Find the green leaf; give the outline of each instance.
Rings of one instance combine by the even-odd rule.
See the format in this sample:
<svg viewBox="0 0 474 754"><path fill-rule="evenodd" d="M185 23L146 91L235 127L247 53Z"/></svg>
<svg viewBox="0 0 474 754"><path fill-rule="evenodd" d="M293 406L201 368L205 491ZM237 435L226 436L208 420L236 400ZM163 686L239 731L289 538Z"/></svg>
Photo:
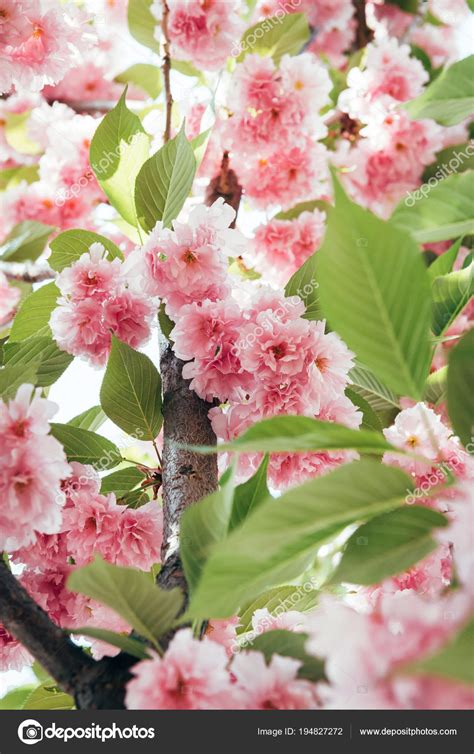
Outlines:
<svg viewBox="0 0 474 754"><path fill-rule="evenodd" d="M266 608L271 615L278 616L290 610L296 610L302 612L314 608L317 603L317 597L318 593L316 589L312 588L307 589L305 584L301 585L292 585L276 587L264 593L243 607L239 614L239 619L240 625L237 629L237 633L242 634L252 630L252 618L256 610Z"/></svg>
<svg viewBox="0 0 474 754"><path fill-rule="evenodd" d="M304 212L313 212L316 208L328 214L331 211L332 207L329 203L323 200L310 200L310 201L299 203L289 210L281 211L275 215L275 219L282 220L292 220L300 216Z"/></svg>
<svg viewBox="0 0 474 754"><path fill-rule="evenodd" d="M41 146L29 138L28 132L28 122L31 114L31 110L19 113L9 113L6 117L6 122L4 128L4 136L8 144L16 151L22 154L33 155L39 155L42 151Z"/></svg>
<svg viewBox="0 0 474 754"><path fill-rule="evenodd" d="M25 701L28 698L35 687L33 684L23 686L13 689L0 698L0 710L21 710Z"/></svg>
<svg viewBox="0 0 474 754"><path fill-rule="evenodd" d="M373 518L354 532L346 543L341 560L328 582L332 584L343 582L366 585L379 583L384 579L404 571L428 555L438 545L432 537L432 530L436 527L447 526L448 520L438 512L422 506L406 506Z"/></svg>
<svg viewBox="0 0 474 754"><path fill-rule="evenodd" d="M465 446L469 446L470 452L473 450L474 434L474 330L469 330L451 351L449 361L447 380L447 399L449 416L454 430Z"/></svg>
<svg viewBox="0 0 474 754"><path fill-rule="evenodd" d="M147 356L138 352L112 335L112 345L100 393L101 406L108 417L118 426L130 435L138 439L153 441L158 435L162 424L161 403L161 378L155 366Z"/></svg>
<svg viewBox="0 0 474 754"><path fill-rule="evenodd" d="M153 0L129 0L128 5L128 23L130 34L140 43L158 53L160 52L160 47L159 43L154 36L155 29L158 25L157 21L150 10Z"/></svg>
<svg viewBox="0 0 474 754"><path fill-rule="evenodd" d="M8 343L4 346L4 356L5 364L18 365L25 367L33 367L36 372L35 386L47 387L53 384L64 372L73 360L73 356L59 349L54 340L47 336L38 337L34 336L23 341Z"/></svg>
<svg viewBox="0 0 474 754"><path fill-rule="evenodd" d="M153 99L158 97L162 89L161 70L156 66L148 64L141 64L140 63L131 66L120 74L116 76L114 80L119 83L132 84L140 88Z"/></svg>
<svg viewBox="0 0 474 754"><path fill-rule="evenodd" d="M40 256L44 249L49 236L55 231L55 227L31 220L27 220L15 225L0 247L0 256L3 261L15 262L34 261Z"/></svg>
<svg viewBox="0 0 474 754"><path fill-rule="evenodd" d="M88 626L84 627L64 629L73 634L90 638L105 642L120 649L130 655L139 659L146 659L150 657L146 647L142 642L127 635L100 628Z"/></svg>
<svg viewBox="0 0 474 754"><path fill-rule="evenodd" d="M106 438L91 431L67 424L51 423L51 434L62 444L67 457L69 461L75 461L85 464L91 464L98 470L104 470L112 468L122 461L119 449L116 445Z"/></svg>
<svg viewBox="0 0 474 754"><path fill-rule="evenodd" d="M470 170L460 174L454 174L439 182L427 192L423 193L419 190L411 192L411 201L407 204L407 199L402 200L396 208L390 221L409 232L418 243L436 242L474 233L474 215L472 199L474 192L474 171Z"/></svg>
<svg viewBox="0 0 474 754"><path fill-rule="evenodd" d="M375 412L386 411L400 408L399 401L396 395L379 380L371 371L361 364L358 363L349 373L350 387L365 399Z"/></svg>
<svg viewBox="0 0 474 754"><path fill-rule="evenodd" d="M436 153L436 160L425 168L422 175L422 182L427 183L431 180L442 180L447 177L450 173L461 173L474 168L474 148L469 142L448 147Z"/></svg>
<svg viewBox="0 0 474 754"><path fill-rule="evenodd" d="M397 468L383 465L370 458L339 467L329 474L314 479L285 493L281 497L263 502L244 522L213 549L203 569L199 583L192 597L187 615L197 618L230 616L250 600L270 587L299 576L316 555L317 549L326 539L350 524L393 509L404 504L405 496L413 487L412 480Z"/></svg>
<svg viewBox="0 0 474 754"><path fill-rule="evenodd" d="M361 411L363 416L360 428L372 431L382 432L383 427L380 419L377 415L368 401L364 397L354 390L346 387L345 394L354 405Z"/></svg>
<svg viewBox="0 0 474 754"><path fill-rule="evenodd" d="M437 405L440 403L445 401L447 396L447 379L448 367L444 366L430 374L426 382L423 397L423 401Z"/></svg>
<svg viewBox="0 0 474 754"><path fill-rule="evenodd" d="M418 9L418 0L387 0L387 4L397 6L401 10L407 13L411 13L413 14L417 13Z"/></svg>
<svg viewBox="0 0 474 754"><path fill-rule="evenodd" d="M182 128L175 138L169 141L143 164L137 176L135 190L135 200L137 213L140 223L146 231L152 231L157 221L162 221L165 227L171 226L171 221L177 217L191 189L196 168L196 162L193 150Z"/></svg>
<svg viewBox="0 0 474 754"><path fill-rule="evenodd" d="M25 299L13 321L9 336L9 342L21 341L34 335L52 335L49 326L49 322L52 312L56 307L57 300L61 293L53 281L41 287L34 291Z"/></svg>
<svg viewBox="0 0 474 754"><path fill-rule="evenodd" d="M435 259L428 269L428 274L431 282L433 283L436 278L451 272L457 257L463 238L460 238L454 242L450 248Z"/></svg>
<svg viewBox="0 0 474 754"><path fill-rule="evenodd" d="M23 384L36 384L36 365L31 365L26 368L23 364L17 365L9 365L0 369L0 398L4 400L8 400L14 397L19 387Z"/></svg>
<svg viewBox="0 0 474 754"><path fill-rule="evenodd" d="M165 306L163 302L161 302L160 307L158 311L158 318L160 330L163 336L168 340L170 340L170 335L175 325L175 324L166 313Z"/></svg>
<svg viewBox="0 0 474 754"><path fill-rule="evenodd" d="M335 178L336 207L330 214L326 235L318 254L318 276L321 307L331 326L374 374L393 390L414 398L420 398L430 365L430 292L427 274L417 244L404 232L349 201Z"/></svg>
<svg viewBox="0 0 474 754"><path fill-rule="evenodd" d="M95 431L100 428L107 418L101 407L102 406L94 406L69 420L66 424L86 430Z"/></svg>
<svg viewBox="0 0 474 754"><path fill-rule="evenodd" d="M32 690L29 695L25 698L21 709L26 710L69 710L74 709L74 701L72 697L59 689L52 678Z"/></svg>
<svg viewBox="0 0 474 754"><path fill-rule="evenodd" d="M292 276L285 287L285 297L297 296L304 302L306 310L304 316L305 319L314 320L321 319L322 315L319 302L319 296L318 292L319 284L316 278L317 252L314 252Z"/></svg>
<svg viewBox="0 0 474 754"><path fill-rule="evenodd" d="M111 241L107 238L94 232L85 230L72 229L63 232L56 237L50 244L52 252L48 260L49 265L55 270L59 272L77 261L81 255L88 252L90 247L94 243L100 243L106 250L108 259L112 260L116 258L123 260L123 255L119 248Z"/></svg>
<svg viewBox="0 0 474 754"><path fill-rule="evenodd" d="M472 661L474 650L474 620L471 620L459 631L457 635L446 644L437 652L428 657L410 665L404 668L404 672L414 673L432 676L436 676L469 684L474 684L474 665Z"/></svg>
<svg viewBox="0 0 474 754"><path fill-rule="evenodd" d="M134 201L135 179L141 167L148 157L149 151L149 138L143 128L140 118L129 110L125 104L126 88L116 106L106 115L97 128L92 139L90 150L90 158L91 166L102 188L113 206L126 221L132 225L138 225Z"/></svg>
<svg viewBox="0 0 474 754"><path fill-rule="evenodd" d="M423 92L420 96L404 105L410 116L415 119L431 118L445 126L455 125L471 115L474 105L474 54L442 70L439 75Z"/></svg>
<svg viewBox="0 0 474 754"><path fill-rule="evenodd" d="M219 489L186 509L182 516L180 526L180 554L187 582L191 592L195 589L210 548L215 544L223 540L229 529L230 519L232 512L233 496L232 471L223 482L221 478L221 485Z"/></svg>
<svg viewBox="0 0 474 754"><path fill-rule="evenodd" d="M21 181L25 181L30 184L38 180L39 176L38 165L30 165L26 166L18 166L11 168L0 170L0 192L6 189L10 189L18 185Z"/></svg>
<svg viewBox="0 0 474 754"><path fill-rule="evenodd" d="M111 492L115 493L117 497L121 497L123 494L132 490L145 479L145 475L136 467L132 466L126 468L120 469L102 478L100 490L101 494L107 494Z"/></svg>
<svg viewBox="0 0 474 754"><path fill-rule="evenodd" d="M94 561L86 566L75 570L68 579L68 589L81 593L110 607L141 635L157 646L159 638L170 629L183 604L183 598L179 588L167 591L161 590L150 578L149 574L133 569L111 565L97 557Z"/></svg>
<svg viewBox="0 0 474 754"><path fill-rule="evenodd" d="M270 456L266 455L256 472L249 480L242 484L237 486L234 491L234 497L229 526L229 531L235 528L247 518L250 513L258 507L262 502L270 496L266 481L269 458Z"/></svg>
<svg viewBox="0 0 474 754"><path fill-rule="evenodd" d="M301 661L301 666L298 671L298 677L305 679L314 683L318 681L325 680L324 662L306 652L305 645L308 639L307 634L284 630L272 630L263 633L255 639L249 649L253 651L261 651L263 654L268 665L271 661L271 657L275 654L286 657L290 657Z"/></svg>
<svg viewBox="0 0 474 754"><path fill-rule="evenodd" d="M433 307L433 332L436 336L440 336L447 330L464 308L474 294L474 262L472 262L469 267L438 277L434 280L432 285Z"/></svg>
<svg viewBox="0 0 474 754"><path fill-rule="evenodd" d="M295 452L350 449L355 449L362 452L383 453L393 448L379 433L362 430L354 430L332 422L327 422L304 416L290 416L280 415L257 422L231 442L217 446L219 452L226 450L237 452ZM216 446L204 447L200 446L193 446L193 450L204 452L216 452Z"/></svg>
<svg viewBox="0 0 474 754"><path fill-rule="evenodd" d="M232 55L240 51L236 62L241 62L248 53L264 55L269 54L277 65L285 54L294 55L299 53L310 37L309 25L304 13L288 14L281 18L274 16L263 20L246 30L240 42L235 44Z"/></svg>

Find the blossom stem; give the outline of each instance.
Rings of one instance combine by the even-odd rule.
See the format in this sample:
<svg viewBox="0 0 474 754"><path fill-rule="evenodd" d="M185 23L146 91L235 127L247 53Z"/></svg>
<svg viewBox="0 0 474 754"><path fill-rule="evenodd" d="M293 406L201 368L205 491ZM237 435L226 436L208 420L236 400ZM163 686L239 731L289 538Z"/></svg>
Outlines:
<svg viewBox="0 0 474 754"><path fill-rule="evenodd" d="M163 11L162 18L163 48L163 62L162 67L164 84L166 101L166 115L165 128L163 138L165 144L169 141L171 134L171 122L173 101L172 96L170 82L171 57L170 52L170 45L168 33L168 26L169 8L167 0L162 0L162 7Z"/></svg>

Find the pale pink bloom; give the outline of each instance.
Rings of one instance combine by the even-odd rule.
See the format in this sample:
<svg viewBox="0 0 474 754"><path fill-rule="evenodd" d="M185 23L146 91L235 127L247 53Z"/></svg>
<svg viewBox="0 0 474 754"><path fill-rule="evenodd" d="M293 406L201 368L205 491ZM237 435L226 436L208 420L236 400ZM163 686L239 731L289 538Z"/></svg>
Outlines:
<svg viewBox="0 0 474 754"><path fill-rule="evenodd" d="M349 114L351 118L369 122L374 111L389 109L393 102L398 103L414 98L420 94L429 77L420 61L410 56L410 49L408 45L400 45L395 38L381 38L367 45L364 71L357 67L350 69L347 79L348 88L340 94L338 105L340 109Z"/></svg>
<svg viewBox="0 0 474 754"><path fill-rule="evenodd" d="M121 513L124 509L116 505L114 494L106 496L97 494L91 495L85 491L75 494L74 505L66 507L63 514L62 531L66 533L68 550L77 565L84 565L93 559L95 553L100 554L102 558L110 562L115 562L120 546Z"/></svg>
<svg viewBox="0 0 474 754"><path fill-rule="evenodd" d="M119 523L119 530L117 534L118 547L114 562L118 565L134 567L148 572L154 564L158 563L161 559L160 555L163 529L162 512L155 500L135 509L119 506L121 513Z"/></svg>
<svg viewBox="0 0 474 754"><path fill-rule="evenodd" d="M452 548L452 556L454 560L456 576L466 589L473 591L474 579L474 489L472 479L467 479L457 485L457 494L459 498L454 501L449 497L445 502L450 509L449 517L451 522L449 527L437 529L435 533L436 539L443 544Z"/></svg>
<svg viewBox="0 0 474 754"><path fill-rule="evenodd" d="M273 655L268 666L263 655L258 652L241 652L233 660L231 670L236 679L237 688L242 693L245 709L315 709L319 706L316 686L307 680L298 679L297 673L301 665L299 661L292 658Z"/></svg>
<svg viewBox="0 0 474 754"><path fill-rule="evenodd" d="M70 266L63 269L57 279L56 283L63 296L69 296L71 301L76 301L90 297L97 301L102 301L112 294L119 285L121 273L121 263L119 259L109 261L105 258L106 254L105 248L99 243L93 243L90 247L89 252L82 254L78 260Z"/></svg>
<svg viewBox="0 0 474 754"><path fill-rule="evenodd" d="M395 5L386 4L383 0L373 0L373 2L368 3L366 11L368 19L369 26L375 29L377 38L383 32L393 37L400 38L406 33L413 20L413 15L405 12Z"/></svg>
<svg viewBox="0 0 474 754"><path fill-rule="evenodd" d="M221 343L216 349L216 353L202 359L198 359L184 365L183 370L183 378L191 380L190 387L202 398L210 402L216 397L221 401L238 398L251 390L254 382L253 376L242 368L234 340Z"/></svg>
<svg viewBox="0 0 474 754"><path fill-rule="evenodd" d="M118 100L123 90L123 85L117 83L108 79L108 71L90 60L68 72L60 82L54 86L46 86L43 90L43 94L49 99L55 99L65 102L110 101L114 102ZM128 91L136 100L144 97L132 86L133 92Z"/></svg>
<svg viewBox="0 0 474 754"><path fill-rule="evenodd" d="M32 109L27 125L27 132L30 139L43 149L46 149L54 139L54 128L59 122L70 121L76 116L74 110L62 102L55 101L50 104L41 97L38 105Z"/></svg>
<svg viewBox="0 0 474 754"><path fill-rule="evenodd" d="M206 631L206 637L210 640L222 645L226 650L228 657L232 656L237 639L237 628L240 624L240 619L237 615L227 619L209 621Z"/></svg>
<svg viewBox="0 0 474 754"><path fill-rule="evenodd" d="M121 634L128 635L132 629L116 612L107 606L99 603L94 600L90 600L87 607L88 615L79 627L91 627L109 630ZM91 652L94 659L99 660L106 656L116 656L120 651L120 649L108 643L85 636L84 638L91 644Z"/></svg>
<svg viewBox="0 0 474 754"><path fill-rule="evenodd" d="M52 84L60 80L68 70L80 61L94 40L94 35L87 23L87 17L72 3L61 6L47 5L36 0L23 0L18 10L12 12L12 6L19 3L8 3L0 34L0 57L2 61L2 69L6 67L5 81L0 78L0 89L7 92L13 83L17 88L23 88L38 91L46 84Z"/></svg>
<svg viewBox="0 0 474 754"><path fill-rule="evenodd" d="M11 558L16 562L24 564L32 568L42 568L47 567L52 569L66 566L68 554L66 537L64 533L44 534L36 533L36 538L34 543L10 553Z"/></svg>
<svg viewBox="0 0 474 754"><path fill-rule="evenodd" d="M10 322L14 315L21 296L21 289L10 285L4 273L0 271L0 328Z"/></svg>
<svg viewBox="0 0 474 754"><path fill-rule="evenodd" d="M309 51L318 55L322 54L327 57L331 64L337 68L344 68L347 59L346 52L354 41L355 23L354 19L351 19L344 28L328 28L315 36L308 48Z"/></svg>
<svg viewBox="0 0 474 754"><path fill-rule="evenodd" d="M233 86L232 109L243 110L250 108L255 110L270 109L278 93L278 74L271 57L262 57L256 54L248 54L243 62L236 66L232 81Z"/></svg>
<svg viewBox="0 0 474 754"><path fill-rule="evenodd" d="M104 326L110 333L110 330L121 340L135 349L142 345L149 339L151 328L151 320L156 312L149 299L129 290L126 290L105 301L103 313L104 319Z"/></svg>
<svg viewBox="0 0 474 754"><path fill-rule="evenodd" d="M270 206L280 205L283 209L287 209L302 201L306 201L311 198L319 198L326 194L328 185L327 158L326 148L322 144L314 142L307 137L302 137L295 143L289 146L280 147L270 154L238 162L235 166L244 189L256 208L264 209Z"/></svg>
<svg viewBox="0 0 474 754"><path fill-rule="evenodd" d="M227 670L227 655L225 649L216 642L206 639L199 641L193 638L191 629L182 629L175 634L163 658L156 655L150 660L143 661L134 666L132 670L134 677L127 685L126 703L127 709L230 709L239 707L239 696Z"/></svg>
<svg viewBox="0 0 474 754"><path fill-rule="evenodd" d="M469 8L466 0L429 0L429 8L433 15L443 23L449 25L455 25L461 23L469 14Z"/></svg>
<svg viewBox="0 0 474 754"><path fill-rule="evenodd" d="M66 585L68 577L74 569L66 564L64 567L53 570L44 570L40 571L29 569L24 570L20 579L21 583L33 598L48 614L55 623L63 627L74 627L84 625L90 615L89 598L81 594L69 590Z"/></svg>
<svg viewBox="0 0 474 754"><path fill-rule="evenodd" d="M306 625L306 618L304 613L294 610L281 611L277 614L271 614L267 608L256 609L252 617L252 632L258 634L268 631L275 630L288 630L296 632L304 632Z"/></svg>
<svg viewBox="0 0 474 754"><path fill-rule="evenodd" d="M332 451L326 452L276 453L271 455L268 471L268 484L273 489L283 491L291 487L305 482L328 473L332 471L344 462L348 462L357 458L358 454L353 451Z"/></svg>
<svg viewBox="0 0 474 754"><path fill-rule="evenodd" d="M427 23L413 29L410 36L410 41L415 45L421 48L429 56L431 63L434 68L438 68L448 62L452 57L455 46L455 33L454 29L446 26L437 26Z"/></svg>
<svg viewBox="0 0 474 754"><path fill-rule="evenodd" d="M303 53L296 56L284 55L281 60L279 68L283 90L288 98L294 99L302 111L303 120L310 117L314 122L315 114L330 103L329 95L333 86L327 70L317 58L310 53Z"/></svg>
<svg viewBox="0 0 474 754"><path fill-rule="evenodd" d="M326 395L341 396L348 382L348 373L354 365L353 359L355 354L349 350L345 344L336 333L325 333L325 320L320 320L312 323L313 346L313 360L316 370L317 379L324 388Z"/></svg>
<svg viewBox="0 0 474 754"><path fill-rule="evenodd" d="M195 66L209 70L217 70L223 67L228 56L234 54L245 26L239 15L240 4L233 0L226 2L219 0L207 0L206 4L199 0L171 0L168 24L169 35L175 58L183 60L190 60ZM157 20L161 21L162 5L156 0L151 7L152 12ZM160 26L156 31L156 38L160 38Z"/></svg>
<svg viewBox="0 0 474 754"><path fill-rule="evenodd" d="M0 624L0 672L13 671L19 671L33 663L33 658L20 642L18 641Z"/></svg>
<svg viewBox="0 0 474 754"><path fill-rule="evenodd" d="M426 462L410 457L388 453L384 454L384 462L394 464L417 474L422 474L428 472L431 466L456 454L461 450L458 440L452 436L452 432L443 423L439 415L422 403L418 403L411 408L405 409L398 414L393 425L384 430L384 435L389 442L396 447L427 459Z"/></svg>
<svg viewBox="0 0 474 754"><path fill-rule="evenodd" d="M70 462L71 473L69 477L62 482L62 488L68 500L74 500L76 494L83 492L92 495L98 494L101 486L101 480L97 471L90 465L84 465L78 462Z"/></svg>
<svg viewBox="0 0 474 754"><path fill-rule="evenodd" d="M195 358L214 357L225 343L234 343L237 339L243 318L237 303L231 300L212 301L205 300L201 303L195 303L183 306L180 311L178 320L170 335L174 343L174 351L177 357L186 361Z"/></svg>
<svg viewBox="0 0 474 754"><path fill-rule="evenodd" d="M55 340L60 348L76 356L80 356L87 359L92 364L99 367L105 364L110 347L111 336L109 331L104 325L101 305L89 297L78 302L69 302L64 299L59 299L59 305L52 313L49 323Z"/></svg>

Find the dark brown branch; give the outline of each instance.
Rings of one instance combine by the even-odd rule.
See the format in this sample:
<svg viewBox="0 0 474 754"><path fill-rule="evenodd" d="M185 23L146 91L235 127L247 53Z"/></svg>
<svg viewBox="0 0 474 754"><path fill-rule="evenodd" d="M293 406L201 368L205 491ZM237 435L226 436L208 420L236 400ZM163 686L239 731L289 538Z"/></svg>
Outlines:
<svg viewBox="0 0 474 754"><path fill-rule="evenodd" d="M355 10L354 15L356 22L356 29L354 42L352 46L352 51L354 52L365 47L370 42L371 42L374 36L374 31L367 25L366 12L366 4L365 0L352 0L353 5Z"/></svg>
<svg viewBox="0 0 474 754"><path fill-rule="evenodd" d="M170 139L171 129L172 103L173 105L170 82L171 57L170 52L170 46L168 32L168 26L169 8L166 0L162 0L162 7L163 11L162 18L163 48L163 60L162 67L164 84L166 101L166 120L164 134L164 140L165 144Z"/></svg>
<svg viewBox="0 0 474 754"><path fill-rule="evenodd" d="M130 668L137 660L123 652L117 658L105 658L97 663L70 639L68 633L52 622L48 615L29 595L0 556L0 622L10 634L28 650L65 692L73 696L77 707L81 709L124 709L125 684L130 678Z"/></svg>
<svg viewBox="0 0 474 754"><path fill-rule="evenodd" d="M229 154L226 150L223 155L221 166L220 173L211 180L206 191L206 204L210 205L221 196L236 212L236 217L230 227L235 227L235 225L242 194L242 188L239 182L236 173L229 167Z"/></svg>

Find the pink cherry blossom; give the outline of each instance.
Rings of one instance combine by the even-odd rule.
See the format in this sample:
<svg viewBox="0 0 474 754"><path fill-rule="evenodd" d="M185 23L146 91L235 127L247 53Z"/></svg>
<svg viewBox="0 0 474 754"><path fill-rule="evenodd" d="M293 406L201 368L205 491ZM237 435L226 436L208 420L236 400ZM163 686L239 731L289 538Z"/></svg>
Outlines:
<svg viewBox="0 0 474 754"><path fill-rule="evenodd" d="M121 260L115 259L111 262L105 259L106 251L100 243L93 243L87 253L82 254L78 261L67 267L59 274L56 283L63 296L68 296L71 301L79 301L90 297L99 302L104 300L118 287L121 273Z"/></svg>
<svg viewBox="0 0 474 754"><path fill-rule="evenodd" d="M156 655L150 660L142 661L132 669L134 677L127 685L126 703L127 709L231 709L238 706L239 696L227 670L227 655L225 649L216 642L205 639L201 641L194 639L190 629L183 629L175 634L163 658Z"/></svg>
<svg viewBox="0 0 474 754"><path fill-rule="evenodd" d="M148 572L154 564L160 562L160 554L162 538L162 516L161 511L156 501L151 501L135 510L120 505L121 513L119 521L119 530L118 535L119 547L115 557L115 563L119 565L131 566Z"/></svg>
<svg viewBox="0 0 474 754"><path fill-rule="evenodd" d="M234 659L231 667L232 673L236 678L237 688L242 692L246 709L315 709L319 706L316 688L310 681L297 679L297 673L301 663L292 658L273 655L268 666L262 654L258 652L241 652Z"/></svg>
<svg viewBox="0 0 474 754"><path fill-rule="evenodd" d="M0 672L15 670L22 670L25 666L33 664L33 658L20 642L18 641L0 624Z"/></svg>
<svg viewBox="0 0 474 754"><path fill-rule="evenodd" d="M229 657L233 655L233 651L236 645L237 635L236 629L240 624L240 619L237 615L227 619L215 620L209 621L206 631L206 637L210 640L222 645L226 650Z"/></svg>
<svg viewBox="0 0 474 754"><path fill-rule="evenodd" d="M121 519L121 507L117 506L113 495L96 495L92 496L86 492L76 493L73 506L68 506L64 511L62 529L66 534L68 551L73 557L76 564L83 565L92 560L95 553L99 554L106 560L114 563L120 544L120 539L119 535Z"/></svg>

